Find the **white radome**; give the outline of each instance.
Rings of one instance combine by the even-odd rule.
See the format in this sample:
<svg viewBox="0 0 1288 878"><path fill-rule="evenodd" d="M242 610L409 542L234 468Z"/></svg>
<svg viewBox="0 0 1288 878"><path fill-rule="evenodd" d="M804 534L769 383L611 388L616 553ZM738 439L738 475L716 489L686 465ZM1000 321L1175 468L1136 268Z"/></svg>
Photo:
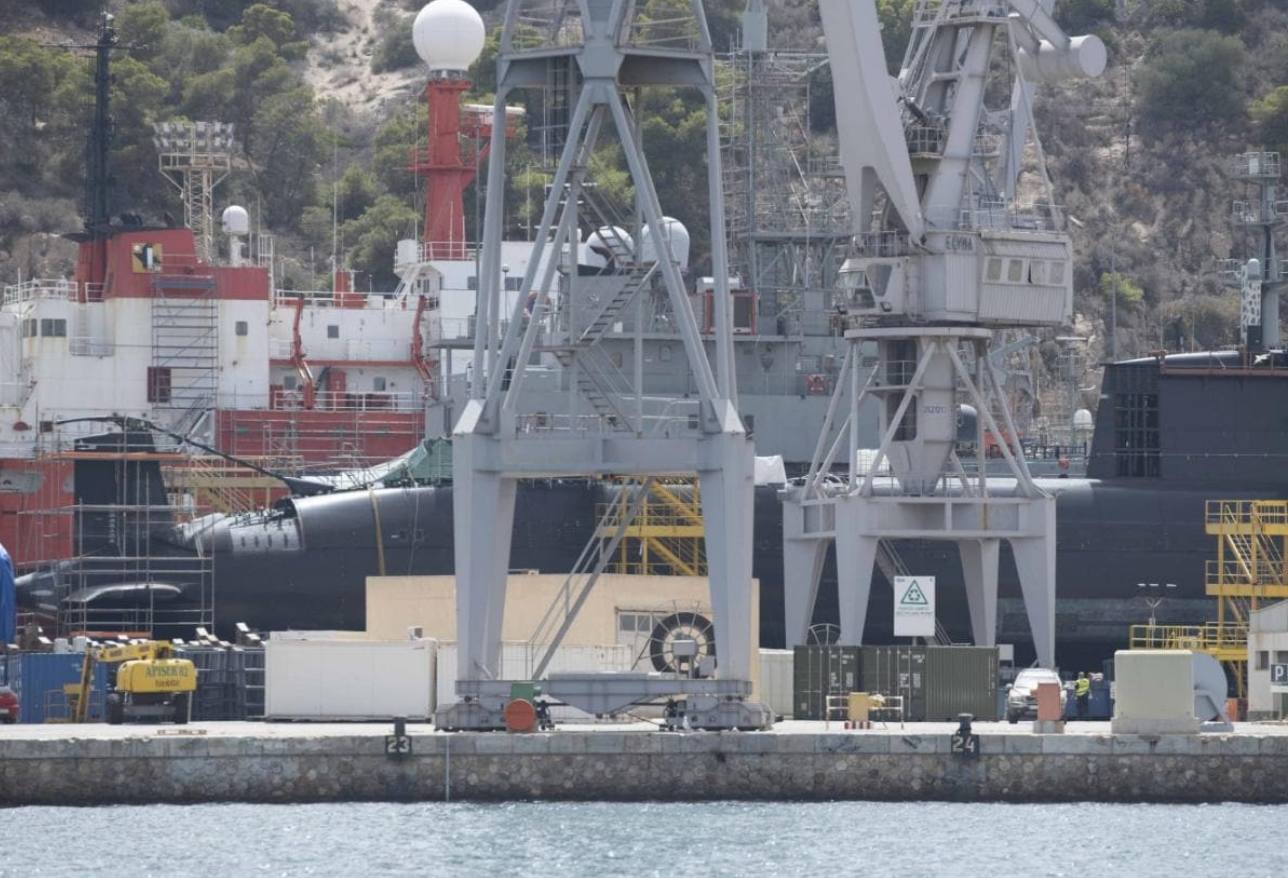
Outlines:
<svg viewBox="0 0 1288 878"><path fill-rule="evenodd" d="M434 0L421 9L413 22L413 41L418 55L433 70L463 71L468 69L482 52L485 41L485 28L482 18L472 6L463 0Z"/></svg>
<svg viewBox="0 0 1288 878"><path fill-rule="evenodd" d="M239 205L233 205L226 208L222 214L222 229L225 234L234 235L248 235L250 227L248 211Z"/></svg>

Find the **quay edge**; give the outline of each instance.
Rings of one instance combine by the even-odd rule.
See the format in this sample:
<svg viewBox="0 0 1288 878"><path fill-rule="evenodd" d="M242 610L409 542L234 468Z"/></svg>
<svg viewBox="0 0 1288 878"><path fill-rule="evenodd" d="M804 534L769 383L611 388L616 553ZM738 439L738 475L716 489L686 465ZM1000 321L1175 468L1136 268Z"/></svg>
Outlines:
<svg viewBox="0 0 1288 878"><path fill-rule="evenodd" d="M926 800L996 802L1288 802L1288 734L1272 727L1241 727L1237 733L1153 737L1087 733L1051 735L982 732L977 760L949 753L950 727L870 732L668 733L617 730L563 731L527 735L434 733L429 727L410 727L413 754L399 758L385 755L386 725L335 727L326 734L295 726L287 733L257 733L249 723L244 731L221 730L209 735L98 736L78 730L61 736L0 737L0 806L140 803L388 801L477 801Z"/></svg>

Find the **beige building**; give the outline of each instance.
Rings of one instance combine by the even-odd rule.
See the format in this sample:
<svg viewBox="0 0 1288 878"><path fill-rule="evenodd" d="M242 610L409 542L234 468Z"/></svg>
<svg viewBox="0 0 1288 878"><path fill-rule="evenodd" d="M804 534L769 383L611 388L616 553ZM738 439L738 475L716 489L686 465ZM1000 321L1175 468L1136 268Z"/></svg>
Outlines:
<svg viewBox="0 0 1288 878"><path fill-rule="evenodd" d="M646 655L660 629L680 623L701 626L713 618L706 577L604 574L593 588L562 644L569 647L628 646L637 656ZM366 587L367 638L378 640L404 640L410 628L420 627L424 636L448 643L456 641L455 580L451 575L368 577ZM514 574L510 575L501 639L507 643L528 643L549 610L562 595L567 576L562 574ZM758 582L752 580L751 649L759 648L759 607ZM752 673L759 677L757 662ZM641 663L640 670L652 670Z"/></svg>

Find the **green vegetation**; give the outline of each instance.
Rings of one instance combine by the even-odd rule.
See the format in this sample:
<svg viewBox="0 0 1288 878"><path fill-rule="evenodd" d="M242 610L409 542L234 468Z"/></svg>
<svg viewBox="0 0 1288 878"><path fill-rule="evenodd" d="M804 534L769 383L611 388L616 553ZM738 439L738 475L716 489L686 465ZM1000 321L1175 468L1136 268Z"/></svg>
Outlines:
<svg viewBox="0 0 1288 878"><path fill-rule="evenodd" d="M1234 341L1238 301L1222 290L1211 264L1242 246L1229 236L1225 158L1250 148L1288 149L1288 8L1278 0L1058 0L1055 14L1070 32L1098 32L1110 46L1110 74L1095 83L1044 85L1037 92L1038 123L1062 204L1084 224L1075 231L1077 307L1096 334L1104 327L1110 298L1117 294L1120 350L1128 352L1182 339L1217 345ZM181 213L175 191L157 174L151 124L179 119L232 121L236 126L235 173L221 186L220 204L238 200L278 239L278 253L286 257L287 284L325 285L333 232L361 288L390 288L395 241L415 234L423 217L423 181L408 169L411 151L425 142L424 107L417 87L371 110L350 109L313 88L319 65L413 73L418 67L409 22L425 0L383 0L369 30L345 17L335 0L112 0L123 46L114 61L114 204L153 220ZM85 130L92 107L91 70L85 54L53 49L41 43L85 41L103 0L0 0L0 277L31 273L43 254L63 246L53 235L78 228ZM707 252L704 107L693 93L653 87L633 96L663 209L689 226L699 268ZM535 91L510 96L529 115L507 147L506 233L520 237L536 227L548 180L536 133L542 115L541 94ZM776 46L814 51L821 47L816 4L769 0L770 27ZM627 215L635 199L610 130L592 161L596 201ZM896 72L910 37L914 0L876 0L888 67ZM489 22L489 40L473 71L469 103L492 101L501 0L471 0ZM835 127L833 82L825 64L810 79L811 118L816 131L827 136ZM744 0L705 2L713 42L722 52L735 42ZM643 13L663 29L678 0L640 0ZM476 236L478 202L472 189L465 204L467 234ZM332 33L339 35L333 46L306 51Z"/></svg>
<svg viewBox="0 0 1288 878"><path fill-rule="evenodd" d="M1105 272L1100 275L1099 288L1103 296L1108 300L1116 295L1118 304L1122 306L1134 307L1140 305L1144 300L1145 295L1143 288L1129 277L1119 272Z"/></svg>
<svg viewBox="0 0 1288 878"><path fill-rule="evenodd" d="M1164 34L1152 44L1148 57L1136 74L1136 86L1139 97L1142 118L1151 133L1191 129L1197 126L1232 122L1242 116L1244 103L1240 77L1246 56L1244 45L1237 37L1222 35L1208 30L1186 29Z"/></svg>
<svg viewBox="0 0 1288 878"><path fill-rule="evenodd" d="M1288 153L1288 86L1279 86L1250 105L1250 114L1258 126L1259 141L1268 149Z"/></svg>

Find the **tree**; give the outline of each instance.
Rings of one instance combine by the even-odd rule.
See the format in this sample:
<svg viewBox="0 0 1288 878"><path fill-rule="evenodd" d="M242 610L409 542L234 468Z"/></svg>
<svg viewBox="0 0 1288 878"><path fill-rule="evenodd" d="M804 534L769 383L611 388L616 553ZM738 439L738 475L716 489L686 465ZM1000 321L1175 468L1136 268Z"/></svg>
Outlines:
<svg viewBox="0 0 1288 878"><path fill-rule="evenodd" d="M21 122L24 135L31 135L37 130L41 115L53 109L53 96L56 90L72 73L74 62L64 53L52 52L25 38L2 36L0 40L0 105L9 111L4 115Z"/></svg>
<svg viewBox="0 0 1288 878"><path fill-rule="evenodd" d="M228 29L228 36L234 43L248 46L262 39L267 39L284 58L294 60L303 57L307 49L307 43L293 40L296 31L294 22L289 14L272 8L262 3L258 3L247 8L243 15L241 23Z"/></svg>
<svg viewBox="0 0 1288 878"><path fill-rule="evenodd" d="M302 87L268 97L257 112L254 122L257 133L250 155L255 164L257 180L271 224L290 228L296 224L304 208L315 201L318 164L323 154L325 135L316 115L311 91Z"/></svg>
<svg viewBox="0 0 1288 878"><path fill-rule="evenodd" d="M161 4L152 0L152 2L135 3L122 8L118 14L116 24L121 44L129 46L131 56L140 61L149 62L160 54L169 22L169 14Z"/></svg>
<svg viewBox="0 0 1288 878"><path fill-rule="evenodd" d="M413 237L419 217L416 212L401 199L391 195L382 195L358 218L345 223L342 230L342 236L348 248L350 268L368 273L375 288L392 288L397 279L393 272L393 256L399 239Z"/></svg>
<svg viewBox="0 0 1288 878"><path fill-rule="evenodd" d="M911 35L913 13L916 0L878 0L877 7L878 17L881 28L882 42L888 70L893 75L898 73Z"/></svg>
<svg viewBox="0 0 1288 878"><path fill-rule="evenodd" d="M1114 18L1114 0L1064 0L1055 7L1055 17L1066 32L1074 34L1084 34Z"/></svg>
<svg viewBox="0 0 1288 878"><path fill-rule="evenodd" d="M1164 131L1193 128L1197 124L1231 123L1242 115L1243 98L1239 77L1245 61L1246 52L1240 39L1203 30L1187 29L1169 33L1156 40L1136 76L1136 89L1140 99L1141 118L1148 130L1156 134Z"/></svg>
<svg viewBox="0 0 1288 878"><path fill-rule="evenodd" d="M1251 104L1250 113L1258 127L1261 142L1266 148L1288 153L1288 86L1279 86Z"/></svg>

